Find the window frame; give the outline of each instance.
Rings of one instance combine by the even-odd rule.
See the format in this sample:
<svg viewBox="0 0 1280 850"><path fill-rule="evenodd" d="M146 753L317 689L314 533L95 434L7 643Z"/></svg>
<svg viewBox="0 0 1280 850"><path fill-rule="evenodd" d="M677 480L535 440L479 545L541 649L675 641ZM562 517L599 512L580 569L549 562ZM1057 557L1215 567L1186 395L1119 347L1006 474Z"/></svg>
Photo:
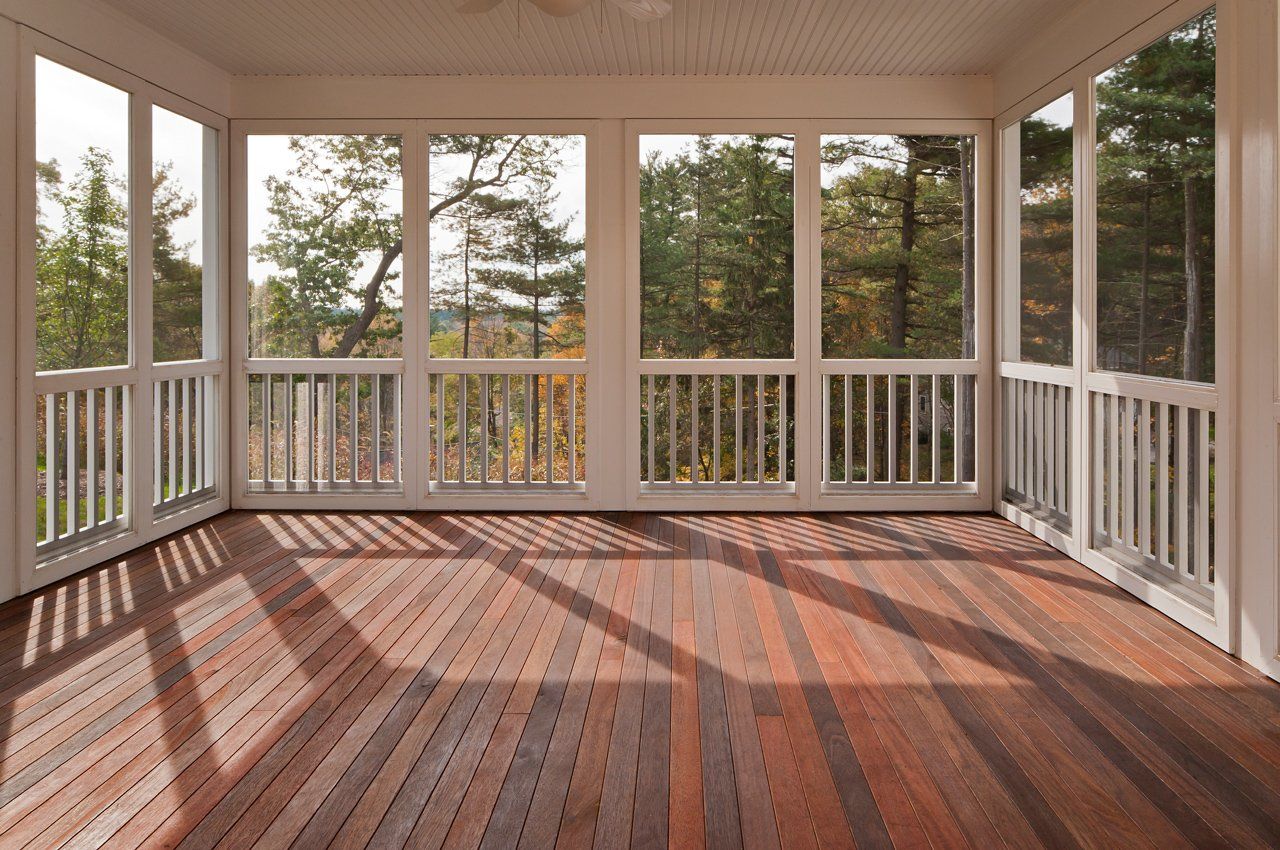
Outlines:
<svg viewBox="0 0 1280 850"><path fill-rule="evenodd" d="M19 592L27 592L229 508L229 421L224 404L213 403L217 412L212 465L217 480L209 498L159 514L153 503L152 385L161 381L208 375L215 377L220 393L226 393L229 380L227 349L228 271L226 261L229 231L228 182L228 118L66 44L27 27L18 26L17 241L15 278L17 291L17 422L36 422L35 394L124 385L129 389L123 413L129 464L122 483L127 521L118 531L99 537L89 535L81 546L55 551L42 560L36 549L36 500L19 498L17 523ZM35 316L37 182L35 172L36 60L37 55L125 92L129 98L128 204L129 354L126 365L37 373ZM151 141L153 105L218 131L217 256L224 259L216 273L215 326L204 335L215 341L217 357L157 364L153 362L152 149ZM17 429L18 481L35 481L35 427Z"/></svg>

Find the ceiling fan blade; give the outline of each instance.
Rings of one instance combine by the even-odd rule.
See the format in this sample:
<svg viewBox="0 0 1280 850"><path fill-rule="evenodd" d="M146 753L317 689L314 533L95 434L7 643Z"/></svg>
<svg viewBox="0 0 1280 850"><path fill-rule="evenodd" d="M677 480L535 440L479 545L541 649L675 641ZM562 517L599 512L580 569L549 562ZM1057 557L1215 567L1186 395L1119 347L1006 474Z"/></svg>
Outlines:
<svg viewBox="0 0 1280 850"><path fill-rule="evenodd" d="M660 19L671 12L672 6L667 0L612 0L615 6L628 15L638 20L649 21Z"/></svg>
<svg viewBox="0 0 1280 850"><path fill-rule="evenodd" d="M500 5L503 0L466 0L455 8L457 11L465 14L480 14L490 11Z"/></svg>

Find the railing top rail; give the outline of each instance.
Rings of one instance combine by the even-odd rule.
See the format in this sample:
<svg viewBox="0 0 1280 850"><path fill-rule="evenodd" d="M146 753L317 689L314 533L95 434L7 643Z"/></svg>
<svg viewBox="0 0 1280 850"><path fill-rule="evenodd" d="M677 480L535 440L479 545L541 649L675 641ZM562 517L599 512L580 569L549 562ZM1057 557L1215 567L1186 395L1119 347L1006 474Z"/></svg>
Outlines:
<svg viewBox="0 0 1280 850"><path fill-rule="evenodd" d="M1075 381L1074 370L1068 367L1053 366L1035 363L1003 362L999 366L1000 377L1030 381L1060 386L1074 386Z"/></svg>
<svg viewBox="0 0 1280 850"><path fill-rule="evenodd" d="M665 360L651 359L639 361L637 368L641 376L654 375L754 375L758 374L773 375L792 375L797 373L798 367L795 360L751 360L717 359L696 360L678 359Z"/></svg>
<svg viewBox="0 0 1280 850"><path fill-rule="evenodd" d="M191 361L178 361L156 364L152 367L151 374L154 379L171 379L191 377L201 377L215 375L221 372L223 365L221 360L193 360Z"/></svg>
<svg viewBox="0 0 1280 850"><path fill-rule="evenodd" d="M105 367L103 368L83 369L37 373L34 380L34 389L37 394L43 395L136 384L138 380L138 369L131 367Z"/></svg>
<svg viewBox="0 0 1280 850"><path fill-rule="evenodd" d="M820 374L837 375L849 374L854 375L895 375L976 374L980 371L978 361L969 359L830 359L818 361L818 370Z"/></svg>
<svg viewBox="0 0 1280 850"><path fill-rule="evenodd" d="M1090 391L1211 411L1215 411L1218 403L1218 393L1215 386L1196 384L1176 380L1110 373L1090 373L1087 378L1087 386Z"/></svg>
<svg viewBox="0 0 1280 850"><path fill-rule="evenodd" d="M315 374L402 374L404 370L404 361L399 358L258 358L245 361L245 371L249 374L294 374L298 375Z"/></svg>
<svg viewBox="0 0 1280 850"><path fill-rule="evenodd" d="M588 374L588 365L585 360L548 358L540 359L488 359L432 358L427 361L426 370L428 374L464 374L515 375L530 374L543 375Z"/></svg>

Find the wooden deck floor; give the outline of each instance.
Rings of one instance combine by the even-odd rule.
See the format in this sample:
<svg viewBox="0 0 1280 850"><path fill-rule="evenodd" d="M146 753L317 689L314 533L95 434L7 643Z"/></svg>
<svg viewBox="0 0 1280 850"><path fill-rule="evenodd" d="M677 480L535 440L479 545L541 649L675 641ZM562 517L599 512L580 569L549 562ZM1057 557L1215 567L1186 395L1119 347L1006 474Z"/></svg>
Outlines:
<svg viewBox="0 0 1280 850"><path fill-rule="evenodd" d="M378 847L778 847L1280 846L1280 689L1010 525L989 516L377 515L256 514L230 513L89 573L0 607L0 846Z"/></svg>

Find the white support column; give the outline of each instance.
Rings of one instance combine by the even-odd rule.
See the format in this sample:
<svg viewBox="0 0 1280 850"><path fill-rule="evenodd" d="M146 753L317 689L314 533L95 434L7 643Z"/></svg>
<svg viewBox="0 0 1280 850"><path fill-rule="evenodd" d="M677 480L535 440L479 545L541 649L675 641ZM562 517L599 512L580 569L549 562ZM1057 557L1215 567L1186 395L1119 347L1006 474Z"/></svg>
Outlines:
<svg viewBox="0 0 1280 850"><path fill-rule="evenodd" d="M137 382L131 409L133 420L128 432L132 442L132 500L129 506L131 528L145 534L149 533L153 523L154 503L159 494L145 484L152 479L153 460L156 449L151 428L144 426L152 421L154 400L152 390L153 334L152 292L153 284L152 223L152 171L151 118L153 105L150 98L135 92L130 99L129 247L130 309L130 356L132 365L136 368Z"/></svg>
<svg viewBox="0 0 1280 850"><path fill-rule="evenodd" d="M629 367L638 359L639 339L633 337L628 315L627 293L629 285L627 257L633 249L628 240L626 207L633 170L628 156L639 155L627 141L624 120L612 119L597 122L587 138L587 230L587 287L586 320L588 374L586 378L586 486L589 503L592 508L619 508L630 503L641 477L640 375ZM626 436L620 448L616 435Z"/></svg>
<svg viewBox="0 0 1280 850"><path fill-rule="evenodd" d="M31 446L34 458L34 432L28 439L21 429L14 427L20 407L17 396L20 362L26 362L18 353L18 312L12 307L19 302L16 286L19 279L15 213L24 206L17 203L16 144L18 136L13 120L18 111L18 94L20 85L18 27L7 19L0 19L0 117L0 210L0 254L6 264L0 270L0 304L6 307L0 311L0 427L0 496L0 602L9 599L19 592L20 545L35 549L34 499L19 499L17 446ZM23 517L30 516L29 537L19 534L18 516L20 503L32 502L30 511L22 510ZM34 410L34 397L20 408Z"/></svg>
<svg viewBox="0 0 1280 850"><path fill-rule="evenodd" d="M1238 117L1235 126L1239 194L1234 242L1238 247L1238 261L1230 290L1220 276L1218 303L1220 327L1225 315L1234 321L1232 356L1236 391L1231 393L1238 449L1216 450L1219 471L1228 465L1235 469L1237 488L1232 515L1222 513L1222 492L1215 493L1219 514L1217 539L1234 538L1235 590L1240 601L1237 611L1237 646L1242 659L1280 680L1280 547L1276 538L1280 497L1280 385L1277 296L1280 261L1276 245L1280 223L1278 147L1280 143L1280 115L1277 110L1277 39L1280 34L1275 4L1227 0L1221 5L1226 35L1231 38L1238 67L1251 69L1243 78L1236 77L1230 101ZM1228 421L1219 413L1216 430L1219 435ZM1218 382L1223 380L1221 353L1218 360Z"/></svg>

